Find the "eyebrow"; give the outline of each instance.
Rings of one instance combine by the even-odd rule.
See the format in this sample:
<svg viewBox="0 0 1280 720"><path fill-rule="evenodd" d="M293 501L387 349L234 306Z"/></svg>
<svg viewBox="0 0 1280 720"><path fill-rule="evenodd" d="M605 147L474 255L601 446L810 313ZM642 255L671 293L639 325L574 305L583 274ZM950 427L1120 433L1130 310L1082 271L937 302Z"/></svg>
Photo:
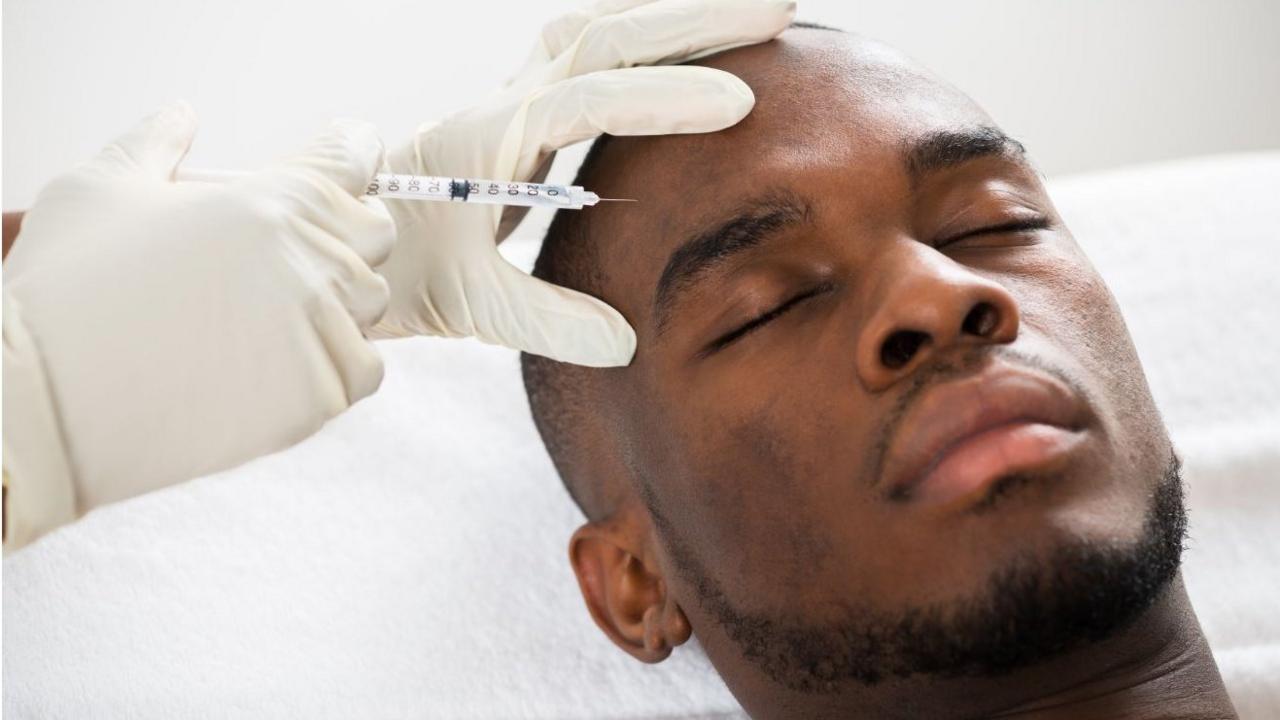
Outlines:
<svg viewBox="0 0 1280 720"><path fill-rule="evenodd" d="M978 126L956 130L945 130L932 132L908 142L904 154L907 170L913 185L917 184L928 174L956 166L981 157L1002 156L1017 161L1024 161L1026 156L1024 146L997 128L988 126Z"/></svg>
<svg viewBox="0 0 1280 720"><path fill-rule="evenodd" d="M656 333L660 337L669 324L672 310L680 296L702 278L735 256L781 234L784 230L812 222L813 209L806 200L789 191L775 190L762 196L745 202L725 220L692 236L673 252L658 280L653 302ZM934 131L906 142L902 155L913 187L929 174L987 156L1003 156L1016 161L1025 161L1025 147L994 126L975 126L958 129Z"/></svg>
<svg viewBox="0 0 1280 720"><path fill-rule="evenodd" d="M808 202L793 193L781 191L774 191L742 203L730 217L694 235L679 246L671 255L658 280L654 298L654 316L657 335L661 335L669 323L672 308L680 295L700 279L738 254L755 247L792 227L812 223L812 209Z"/></svg>

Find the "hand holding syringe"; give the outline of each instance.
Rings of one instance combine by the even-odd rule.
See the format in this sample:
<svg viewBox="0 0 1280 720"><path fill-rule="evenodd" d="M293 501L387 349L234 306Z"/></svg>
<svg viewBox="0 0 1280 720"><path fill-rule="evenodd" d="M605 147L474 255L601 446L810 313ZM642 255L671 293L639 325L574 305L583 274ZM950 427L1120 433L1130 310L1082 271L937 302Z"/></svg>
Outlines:
<svg viewBox="0 0 1280 720"><path fill-rule="evenodd" d="M533 275L512 264L497 248L509 228L492 204L580 209L602 200L582 187L520 182L538 178L558 149L602 135L625 137L716 132L745 118L755 101L750 88L733 74L711 67L671 64L733 47L768 41L788 27L796 11L793 0L683 0L677 4L639 1L577 10L549 24L539 35L531 57L505 88L476 106L420 126L408 138L389 147L383 163L394 175L362 178L353 194L379 200L396 224L397 238L388 257L375 265L390 293L387 310L368 335L379 338L418 335L470 337L559 361L594 367L625 366L633 359L637 337L627 318L598 296ZM417 199L488 204L493 212L471 212ZM420 93L421 77L406 73L401 82ZM426 177L445 170L461 177Z"/></svg>
<svg viewBox="0 0 1280 720"><path fill-rule="evenodd" d="M620 137L715 132L741 121L755 102L750 88L727 71L675 63L775 37L792 22L793 0L683 0L677 3L634 0L574 10L544 27L527 62L504 89L472 108L422 126L384 155L372 127L339 124L315 147L253 180L218 189L165 184L190 145L195 121L189 110L167 114L125 136L59 192L42 193L18 251L5 265L6 390L11 379L8 352L27 353L16 366L28 411L16 415L58 421L26 423L23 460L13 460L6 433L5 468L54 469L28 478L48 492L16 506L40 514L14 523L16 483L9 482L6 529L25 528L27 540L93 505L242 462L259 453L295 443L333 414L376 389L383 365L368 338L411 335L468 337L565 362L596 367L625 366L635 354L636 336L626 317L599 298L528 274L500 255L501 212L465 212L411 199L580 209L602 200L582 187L425 176L442 168L467 176L528 180L537 177L558 149L605 134ZM397 81L408 95L424 93L422 73L403 73ZM17 343L10 343L10 309L27 308ZM241 174L187 171L178 180L225 180ZM128 408L133 434L119 432L119 408ZM50 377L103 381L50 385ZM70 440L78 448L73 461L60 457ZM90 490L71 484L87 478L104 481ZM362 196L393 198L391 202L356 202ZM374 177L379 166L401 172ZM74 398L74 414L60 404ZM80 251L62 252L78 239Z"/></svg>
<svg viewBox="0 0 1280 720"><path fill-rule="evenodd" d="M628 199L602 198L580 186L538 183L384 173L377 173L365 189L364 196L381 198L473 203L531 207L549 207L561 209L579 209L605 201L636 202ZM212 182L228 180L244 174L239 172L192 169L179 171L176 179L180 181L199 181Z"/></svg>

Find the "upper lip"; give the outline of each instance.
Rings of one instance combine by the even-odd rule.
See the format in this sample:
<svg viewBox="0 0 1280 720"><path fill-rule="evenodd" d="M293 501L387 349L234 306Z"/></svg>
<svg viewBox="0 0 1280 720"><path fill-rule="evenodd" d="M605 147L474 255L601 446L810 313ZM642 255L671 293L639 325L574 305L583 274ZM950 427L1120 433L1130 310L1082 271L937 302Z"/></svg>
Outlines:
<svg viewBox="0 0 1280 720"><path fill-rule="evenodd" d="M917 483L957 445L969 437L1005 425L1022 422L1040 423L1076 430L1083 428L1088 406L1065 384L1050 375L996 361L977 373L955 380L942 383L925 392L902 420L886 454L884 479L891 494L908 490Z"/></svg>

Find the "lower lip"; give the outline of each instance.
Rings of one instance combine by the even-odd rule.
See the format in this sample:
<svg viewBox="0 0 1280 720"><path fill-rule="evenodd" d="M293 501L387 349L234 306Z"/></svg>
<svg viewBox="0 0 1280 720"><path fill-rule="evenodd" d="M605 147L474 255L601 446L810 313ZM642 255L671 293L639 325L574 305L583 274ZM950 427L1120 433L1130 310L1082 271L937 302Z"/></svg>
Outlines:
<svg viewBox="0 0 1280 720"><path fill-rule="evenodd" d="M917 482L910 487L910 499L922 506L951 509L968 505L981 499L998 479L1013 473L1050 470L1065 462L1073 450L1084 440L1083 432L1052 425L1030 422L1019 422L999 426L964 439L954 446Z"/></svg>

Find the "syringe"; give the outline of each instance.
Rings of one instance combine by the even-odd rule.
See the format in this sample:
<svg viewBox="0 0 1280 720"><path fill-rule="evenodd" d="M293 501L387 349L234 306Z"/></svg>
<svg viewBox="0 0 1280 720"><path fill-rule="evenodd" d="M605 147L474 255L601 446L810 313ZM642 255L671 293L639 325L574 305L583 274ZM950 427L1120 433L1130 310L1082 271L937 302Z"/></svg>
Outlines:
<svg viewBox="0 0 1280 720"><path fill-rule="evenodd" d="M635 202L635 200L604 198L579 186L524 182L383 173L378 173L367 185L363 194L369 197L490 204L568 209L579 209L605 201ZM178 171L176 179L180 181L219 182L243 176L241 172L191 169Z"/></svg>

